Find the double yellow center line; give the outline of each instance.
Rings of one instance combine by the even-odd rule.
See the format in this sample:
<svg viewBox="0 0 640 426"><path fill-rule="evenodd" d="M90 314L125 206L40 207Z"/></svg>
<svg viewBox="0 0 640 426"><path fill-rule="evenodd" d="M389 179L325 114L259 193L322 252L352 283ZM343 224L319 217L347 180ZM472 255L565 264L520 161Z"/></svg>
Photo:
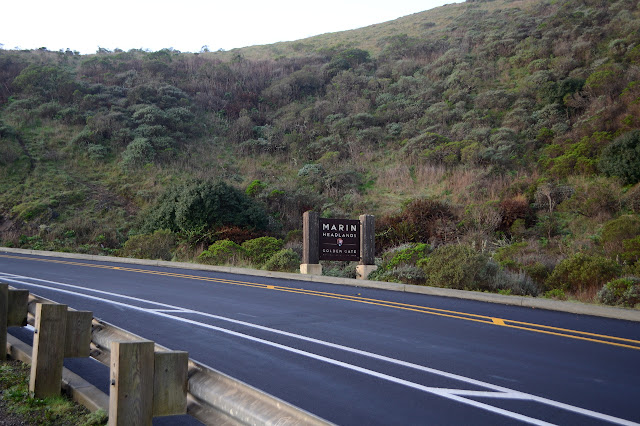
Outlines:
<svg viewBox="0 0 640 426"><path fill-rule="evenodd" d="M170 272L157 271L117 266L95 264L49 259L18 256L0 255L0 257L11 258L86 267L105 269L195 280L280 291L291 293L342 300L403 310L464 320L546 334L633 349L640 350L640 341L636 340L600 334L562 328L538 324L455 311L363 297L359 295L354 296L341 294L250 282Z"/></svg>

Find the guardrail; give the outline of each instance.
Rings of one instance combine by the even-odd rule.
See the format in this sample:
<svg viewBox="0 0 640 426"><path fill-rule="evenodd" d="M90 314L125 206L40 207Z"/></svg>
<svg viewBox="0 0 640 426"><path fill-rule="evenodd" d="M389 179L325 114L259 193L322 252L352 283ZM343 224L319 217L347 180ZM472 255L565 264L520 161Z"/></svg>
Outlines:
<svg viewBox="0 0 640 426"><path fill-rule="evenodd" d="M59 394L62 383L62 361L64 357L90 356L110 368L111 379L108 407L110 425L133 424L151 424L152 417L180 414L187 414L208 425L267 425L326 425L331 423L189 358L186 352L174 351L96 318L90 312L73 310L50 300L31 294L26 290L9 289L8 284L0 283L0 344L13 351L7 341L7 327L31 325L35 327L31 363L30 392L39 397L53 393ZM100 406L93 401L83 404L93 411Z"/></svg>

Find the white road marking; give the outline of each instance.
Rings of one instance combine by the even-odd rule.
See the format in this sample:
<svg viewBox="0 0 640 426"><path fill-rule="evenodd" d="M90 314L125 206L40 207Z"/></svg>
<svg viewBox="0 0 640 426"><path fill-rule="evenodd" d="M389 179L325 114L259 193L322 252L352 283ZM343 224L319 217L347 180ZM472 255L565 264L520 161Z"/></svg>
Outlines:
<svg viewBox="0 0 640 426"><path fill-rule="evenodd" d="M365 374L459 402L529 423L539 425L551 424L546 422L487 404L465 398L464 396L527 400L540 403L598 419L624 425L640 425L634 422L586 409L474 379L365 351L300 335L237 320L135 297L58 282L11 274L0 274L7 281L105 302L162 317L231 335L280 349ZM171 315L167 312L196 314L299 339L411 368L494 390L494 392L429 387L372 370L277 343L213 325ZM86 294L23 281L25 279L32 280L74 289L87 291L164 307L167 309L151 309Z"/></svg>

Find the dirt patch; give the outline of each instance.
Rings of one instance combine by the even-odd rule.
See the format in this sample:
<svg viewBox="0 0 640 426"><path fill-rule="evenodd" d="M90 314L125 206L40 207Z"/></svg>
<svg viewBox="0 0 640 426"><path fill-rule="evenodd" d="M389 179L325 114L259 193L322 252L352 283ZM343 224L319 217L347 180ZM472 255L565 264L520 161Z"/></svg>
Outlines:
<svg viewBox="0 0 640 426"><path fill-rule="evenodd" d="M23 229L21 221L8 218L0 213L0 240L8 242L16 243Z"/></svg>
<svg viewBox="0 0 640 426"><path fill-rule="evenodd" d="M92 183L86 182L81 183L86 186L92 199L97 200L96 208L100 210L109 210L113 208L123 208L129 216L133 216L138 213L138 208L133 202L122 196L115 194L106 187Z"/></svg>
<svg viewBox="0 0 640 426"><path fill-rule="evenodd" d="M10 413L7 411L5 402L0 398L0 426L30 426L35 423L31 423L27 420Z"/></svg>

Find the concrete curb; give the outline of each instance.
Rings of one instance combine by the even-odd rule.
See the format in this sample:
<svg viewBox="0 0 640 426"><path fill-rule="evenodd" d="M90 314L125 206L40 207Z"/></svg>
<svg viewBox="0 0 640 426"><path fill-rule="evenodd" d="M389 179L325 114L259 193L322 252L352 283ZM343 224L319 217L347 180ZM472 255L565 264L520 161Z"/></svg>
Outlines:
<svg viewBox="0 0 640 426"><path fill-rule="evenodd" d="M228 273L321 283L413 293L455 298L549 310L640 322L640 310L622 308L582 303L521 296L512 296L490 293L393 283L325 276L297 274L231 267L206 265L191 263L126 258L69 253L19 249L0 247L0 252L64 258L72 259L120 263L148 266L175 268Z"/></svg>
<svg viewBox="0 0 640 426"><path fill-rule="evenodd" d="M62 381L61 387L66 394L70 396L73 400L87 408L91 413L102 409L108 413L109 401L109 396L70 370L63 368ZM11 335L7 335L7 346L6 351L9 357L27 364L31 364L32 347Z"/></svg>

